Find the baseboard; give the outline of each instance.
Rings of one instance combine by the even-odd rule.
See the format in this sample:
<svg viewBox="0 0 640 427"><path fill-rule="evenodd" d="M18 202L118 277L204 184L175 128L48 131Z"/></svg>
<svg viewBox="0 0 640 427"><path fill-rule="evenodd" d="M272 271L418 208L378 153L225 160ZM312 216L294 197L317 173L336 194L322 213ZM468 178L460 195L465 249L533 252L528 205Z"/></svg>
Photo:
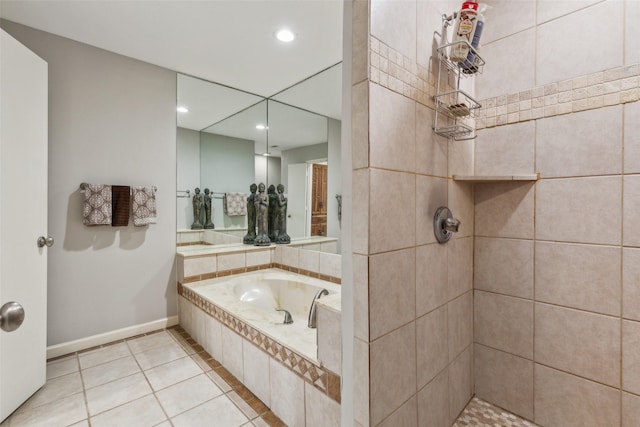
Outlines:
<svg viewBox="0 0 640 427"><path fill-rule="evenodd" d="M92 336L47 347L47 359L49 359L69 354L89 348L128 338L141 334L177 325L179 322L177 315L146 323L116 330Z"/></svg>

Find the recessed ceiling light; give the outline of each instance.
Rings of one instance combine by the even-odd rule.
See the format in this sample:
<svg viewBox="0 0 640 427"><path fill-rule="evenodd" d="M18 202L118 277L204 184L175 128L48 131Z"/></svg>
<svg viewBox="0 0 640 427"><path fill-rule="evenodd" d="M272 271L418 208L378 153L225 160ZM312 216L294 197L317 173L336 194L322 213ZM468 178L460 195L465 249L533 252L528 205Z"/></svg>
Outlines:
<svg viewBox="0 0 640 427"><path fill-rule="evenodd" d="M277 39L283 42L290 42L294 40L295 39L295 35L291 30L285 29L279 29L281 30L276 31L275 35Z"/></svg>
<svg viewBox="0 0 640 427"><path fill-rule="evenodd" d="M178 106L177 109L177 111L181 113L185 113L189 112L189 109L186 107L182 106Z"/></svg>
<svg viewBox="0 0 640 427"><path fill-rule="evenodd" d="M262 124L258 124L257 126L256 124L256 129L259 130L263 130L268 129L268 127Z"/></svg>

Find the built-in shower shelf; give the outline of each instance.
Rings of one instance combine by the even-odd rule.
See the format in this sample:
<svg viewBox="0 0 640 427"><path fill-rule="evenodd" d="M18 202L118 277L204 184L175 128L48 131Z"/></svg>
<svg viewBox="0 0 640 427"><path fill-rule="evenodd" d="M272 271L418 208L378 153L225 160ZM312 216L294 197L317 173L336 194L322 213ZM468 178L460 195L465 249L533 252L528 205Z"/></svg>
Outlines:
<svg viewBox="0 0 640 427"><path fill-rule="evenodd" d="M508 182L513 181L537 181L539 178L539 173L535 174L509 175L484 176L474 175L453 175L453 181L462 181L476 183Z"/></svg>

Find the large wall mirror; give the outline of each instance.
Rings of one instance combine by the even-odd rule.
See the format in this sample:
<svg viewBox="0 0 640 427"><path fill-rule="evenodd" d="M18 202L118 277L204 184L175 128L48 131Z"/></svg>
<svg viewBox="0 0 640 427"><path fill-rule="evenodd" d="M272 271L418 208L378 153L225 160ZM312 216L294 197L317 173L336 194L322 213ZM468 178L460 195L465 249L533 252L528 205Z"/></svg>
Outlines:
<svg viewBox="0 0 640 427"><path fill-rule="evenodd" d="M181 239L180 235L190 233L194 218L192 199L195 189L208 190L212 203L211 218L218 243L229 245L241 245L247 226L247 215L229 215L224 208L224 198L226 193L249 193L250 184L264 182L267 186L283 184L288 198L287 231L293 241L314 236L340 237L339 201L336 196L341 194L340 159L341 78L342 66L340 62L267 99L233 88L183 75L178 75L178 105L186 108L189 112L178 113L177 218L178 244L195 239Z"/></svg>

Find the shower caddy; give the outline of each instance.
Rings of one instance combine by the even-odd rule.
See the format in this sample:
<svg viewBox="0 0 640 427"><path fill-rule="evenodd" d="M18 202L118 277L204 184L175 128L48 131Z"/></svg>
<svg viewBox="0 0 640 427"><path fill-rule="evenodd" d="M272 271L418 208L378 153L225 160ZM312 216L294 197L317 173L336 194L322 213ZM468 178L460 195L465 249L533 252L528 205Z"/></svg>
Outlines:
<svg viewBox="0 0 640 427"><path fill-rule="evenodd" d="M481 106L480 103L460 88L460 82L462 78L470 77L482 73L485 62L474 48L467 41L459 41L451 43L446 43L446 28L451 25L458 12L454 12L451 16L442 15L442 33L435 32L441 39L437 49L439 62L438 69L436 91L434 98L435 108L435 115L433 129L436 134L459 141L475 138L475 129L467 122L475 118ZM462 65L469 61L455 62L451 60L448 54L452 45L457 45L462 42L467 45L474 56L472 67L466 68ZM448 91L449 73L453 73L454 84L452 88Z"/></svg>

